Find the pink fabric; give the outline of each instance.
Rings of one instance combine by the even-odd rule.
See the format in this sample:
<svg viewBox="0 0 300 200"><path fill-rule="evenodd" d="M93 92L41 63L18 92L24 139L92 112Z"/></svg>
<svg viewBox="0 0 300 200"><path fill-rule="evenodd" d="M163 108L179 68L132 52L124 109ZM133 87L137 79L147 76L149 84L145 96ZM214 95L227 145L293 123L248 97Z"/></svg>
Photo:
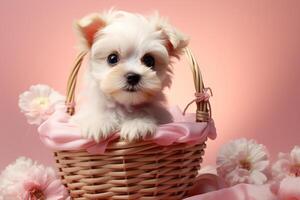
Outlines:
<svg viewBox="0 0 300 200"><path fill-rule="evenodd" d="M286 177L288 178L284 178L278 185L278 187L276 191L275 192L280 200L300 200L300 177Z"/></svg>
<svg viewBox="0 0 300 200"><path fill-rule="evenodd" d="M215 174L211 174L207 173L207 174L198 175L197 180L193 187L189 192L188 196L191 196L198 195L210 192L212 192L225 187L225 184L222 179Z"/></svg>
<svg viewBox="0 0 300 200"><path fill-rule="evenodd" d="M263 185L239 184L235 186L227 188L220 182L221 181L216 175L210 174L203 174L198 177L197 182L192 190L191 197L184 199L185 200L218 200L222 199L231 200L300 200L300 177L288 177L277 183L275 183L276 187L274 191L274 184L272 185L267 184Z"/></svg>
<svg viewBox="0 0 300 200"><path fill-rule="evenodd" d="M216 191L210 192L205 194L193 196L185 199L183 200L218 200L222 199L227 200L277 200L277 197L273 194L269 188L269 185L256 185L244 184L240 184L233 187L223 189Z"/></svg>
<svg viewBox="0 0 300 200"><path fill-rule="evenodd" d="M106 140L99 143L96 143L92 140L81 138L81 133L77 126L68 122L70 117L66 112L66 107L63 105L57 105L54 113L43 123L39 126L38 130L40 138L45 145L54 150L73 150L86 149L91 153L102 153L105 151L106 147L109 142L118 138L120 133L115 133ZM175 143L193 143L204 142L207 138L214 139L216 138L216 131L213 120L209 122L204 122L198 123L194 122L195 116L191 114L184 116L182 115L180 110L177 106L169 110L175 118L173 123L166 124L159 126L157 132L153 138L149 138L146 140L151 140L157 144L166 146Z"/></svg>

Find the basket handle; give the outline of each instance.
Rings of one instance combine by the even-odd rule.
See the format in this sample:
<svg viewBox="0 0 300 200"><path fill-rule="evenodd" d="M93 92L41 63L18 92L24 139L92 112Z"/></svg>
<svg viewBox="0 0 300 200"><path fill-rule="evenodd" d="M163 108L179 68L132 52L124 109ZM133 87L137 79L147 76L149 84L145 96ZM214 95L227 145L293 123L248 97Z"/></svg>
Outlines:
<svg viewBox="0 0 300 200"><path fill-rule="evenodd" d="M185 48L185 52L186 56L188 59L189 63L193 76L194 84L196 92L196 94L202 94L206 91L204 90L208 89L211 93L212 96L212 91L210 88L205 88L200 68L192 52L189 48ZM194 102L196 103L196 122L205 122L209 121L212 115L211 112L211 106L209 100L201 100L203 101L192 100L185 108L183 114L185 114L185 112L190 105Z"/></svg>
<svg viewBox="0 0 300 200"><path fill-rule="evenodd" d="M83 61L84 57L88 52L84 51L77 56L77 57L75 61L70 75L68 79L67 88L66 100L67 112L68 114L73 115L75 112L75 90L77 81L77 77L78 73ZM185 52L186 56L188 59L189 63L193 76L193 77L196 93L203 93L204 89L205 89L200 69L198 64L194 56L189 48L185 48ZM209 101L195 101L197 106L196 111L196 121L199 122L206 122L210 120L211 116L211 110ZM186 110L194 101L187 105Z"/></svg>

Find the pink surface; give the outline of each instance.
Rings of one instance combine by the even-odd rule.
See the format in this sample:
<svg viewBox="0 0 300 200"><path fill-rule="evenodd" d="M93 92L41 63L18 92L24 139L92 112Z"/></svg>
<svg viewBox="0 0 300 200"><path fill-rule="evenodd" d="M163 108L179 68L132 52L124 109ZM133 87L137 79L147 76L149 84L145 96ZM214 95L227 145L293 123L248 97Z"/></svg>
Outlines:
<svg viewBox="0 0 300 200"><path fill-rule="evenodd" d="M217 176L216 168L212 166L205 166L200 170L197 178L196 183L193 187L188 196L189 197L183 200L218 200L222 199L231 200L300 200L300 192L299 188L300 182L300 177L295 177L291 176L281 179L270 179L268 183L263 185L254 185L241 183L231 187L227 187L222 177Z"/></svg>
<svg viewBox="0 0 300 200"><path fill-rule="evenodd" d="M244 184L240 184L233 187L229 188L222 189L217 191L206 193L201 195L197 195L184 199L185 200L218 200L222 199L231 200L279 200L270 190L268 185L259 186L255 185Z"/></svg>
<svg viewBox="0 0 300 200"><path fill-rule="evenodd" d="M52 164L52 152L44 147L39 140L35 127L29 126L17 106L18 95L33 84L40 83L48 84L63 93L65 89L66 81L71 65L76 54L75 45L75 37L71 27L72 22L88 13L109 8L113 6L130 11L148 13L153 10L159 10L162 15L169 16L172 23L191 37L191 47L194 51L202 68L206 84L214 89L214 96L211 100L214 118L219 136L216 141L208 142L208 146L204 160L205 163L214 163L216 153L220 145L231 139L242 137L253 138L266 145L274 158L278 151L288 151L296 144L300 144L299 130L300 126L300 106L300 91L298 77L300 73L300 61L299 57L300 47L300 11L300 1L265 0L243 1L236 0L218 1L171 0L159 1L148 0L142 1L110 1L88 0L42 1L32 0L22 1L13 0L0 2L0 22L1 26L0 37L0 85L1 89L0 120L1 126L0 151L0 170L21 155L27 156L47 164ZM184 59L179 63L175 65L175 77L172 89L168 94L171 104L178 104L182 107L193 98L194 93L191 74Z"/></svg>
<svg viewBox="0 0 300 200"><path fill-rule="evenodd" d="M262 185L240 184L228 188L215 184L211 184L211 182L216 182L218 178L217 176L212 176L212 174L210 178L201 178L210 175L208 174L203 174L198 177L199 179L196 184L197 188L193 189L194 191L193 195L183 200L218 200L222 199L231 200L300 200L300 193L299 189L300 181L300 177L292 177L286 178L281 181L277 183L268 184ZM278 185L275 190L273 184ZM208 188L207 185L212 186L211 188ZM200 193L197 195L197 191Z"/></svg>
<svg viewBox="0 0 300 200"><path fill-rule="evenodd" d="M90 139L82 139L79 127L69 122L70 115L66 113L67 109L65 105L61 105L57 104L55 110L55 112L45 121L38 127L38 130L41 141L45 144L45 146L53 150L77 150L86 149L89 153L96 154L100 154L104 153L108 144L119 137L119 132L114 133L108 138L97 143ZM176 143L187 143L192 144L205 142L207 138L212 139L216 139L216 130L213 121L198 123L194 122L195 116L193 118L187 115L183 117L181 110L177 107L170 110L175 122L160 125L153 136L146 138L146 140L151 141L159 145L166 146Z"/></svg>

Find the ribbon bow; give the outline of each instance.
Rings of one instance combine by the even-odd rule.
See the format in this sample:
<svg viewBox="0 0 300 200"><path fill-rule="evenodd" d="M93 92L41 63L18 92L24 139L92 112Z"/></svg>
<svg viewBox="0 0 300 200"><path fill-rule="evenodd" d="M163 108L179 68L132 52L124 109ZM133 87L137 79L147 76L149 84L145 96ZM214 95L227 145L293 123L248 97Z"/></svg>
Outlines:
<svg viewBox="0 0 300 200"><path fill-rule="evenodd" d="M192 101L188 103L183 112L183 115L185 115L186 111L191 104L195 102L197 103L204 102L202 101L207 102L208 102L210 97L214 95L213 94L211 88L207 87L209 88L204 88L202 92L196 92L195 95L196 98L192 100Z"/></svg>

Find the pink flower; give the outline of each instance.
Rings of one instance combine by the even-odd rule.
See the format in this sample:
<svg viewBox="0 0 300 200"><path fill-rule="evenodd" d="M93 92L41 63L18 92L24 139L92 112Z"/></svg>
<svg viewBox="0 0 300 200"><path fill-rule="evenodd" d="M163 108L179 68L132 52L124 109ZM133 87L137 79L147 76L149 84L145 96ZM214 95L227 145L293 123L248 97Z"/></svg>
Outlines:
<svg viewBox="0 0 300 200"><path fill-rule="evenodd" d="M272 171L273 181L271 187L273 192L278 195L279 199L282 200L300 200L300 192L299 188L300 182L300 148L299 146L295 146L291 151L289 154L283 153L279 153L278 158L278 160L274 163L272 167Z"/></svg>
<svg viewBox="0 0 300 200"><path fill-rule="evenodd" d="M287 177L300 177L300 148L299 146L295 146L289 154L281 153L279 153L278 158L278 160L273 164L272 169L272 175L274 179L275 180L279 181Z"/></svg>
<svg viewBox="0 0 300 200"><path fill-rule="evenodd" d="M56 103L64 101L65 98L57 92L53 90L53 89L46 85L32 85L28 91L26 91L19 96L19 107L20 109L25 115L29 124L34 124L38 125L40 124L48 118L54 111L54 107Z"/></svg>
<svg viewBox="0 0 300 200"><path fill-rule="evenodd" d="M21 157L16 160L16 162L10 165L1 173L0 178L0 199L11 200L64 200L68 198L68 194L65 188L57 177L55 172L52 168L39 165L31 160L27 158Z"/></svg>
<svg viewBox="0 0 300 200"><path fill-rule="evenodd" d="M268 179L267 175L269 164L269 159L267 151L264 145L258 144L253 140L242 139L238 139L230 142L222 147L217 157L217 166L218 175L223 178L226 183L231 186L240 183L258 184L262 184L266 183Z"/></svg>

